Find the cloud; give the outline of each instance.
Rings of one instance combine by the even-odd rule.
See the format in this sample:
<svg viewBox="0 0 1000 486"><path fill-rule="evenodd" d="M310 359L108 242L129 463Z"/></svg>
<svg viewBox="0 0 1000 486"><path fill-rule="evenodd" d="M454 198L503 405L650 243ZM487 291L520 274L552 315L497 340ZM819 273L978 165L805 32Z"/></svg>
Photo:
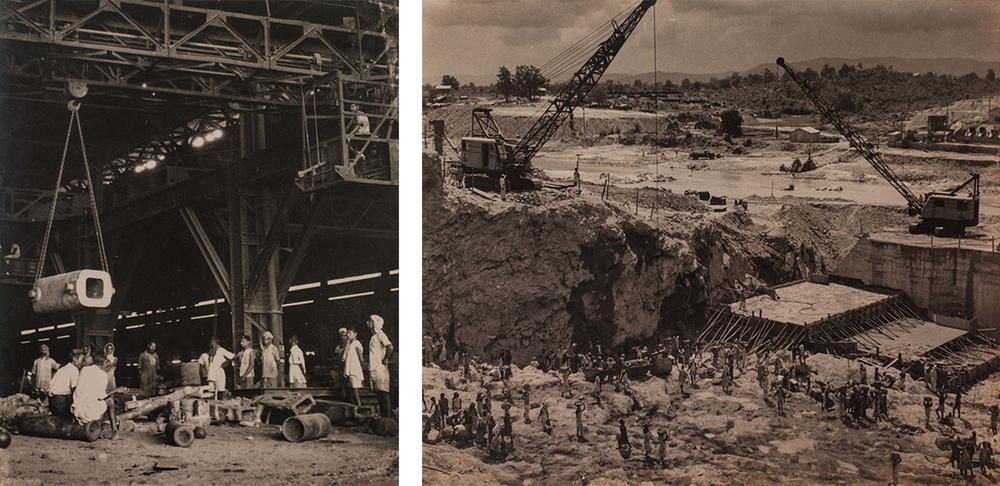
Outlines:
<svg viewBox="0 0 1000 486"><path fill-rule="evenodd" d="M530 28L558 29L575 26L595 18L606 20L627 6L623 2L614 0L551 0L544 2L525 0L496 1L492 0L426 0L423 7L425 27L452 26L504 27L513 29Z"/></svg>
<svg viewBox="0 0 1000 486"><path fill-rule="evenodd" d="M991 25L995 27L1000 19L1000 4L994 0L943 1L939 0L861 0L839 1L763 0L671 0L670 5L679 14L708 15L722 21L744 18L767 18L774 21L777 27L792 27L798 24L825 25L839 28L881 33L930 32L939 32L957 29L973 29Z"/></svg>
<svg viewBox="0 0 1000 486"><path fill-rule="evenodd" d="M761 63L770 63L779 55L794 59L885 56L908 57L963 57L987 60L1000 58L1000 0L659 0L655 8L659 70L695 73L718 72L747 69ZM424 68L429 75L445 72L490 74L500 65L543 64L617 14L634 6L638 0L424 0ZM653 10L647 14L608 72L627 73L652 71Z"/></svg>

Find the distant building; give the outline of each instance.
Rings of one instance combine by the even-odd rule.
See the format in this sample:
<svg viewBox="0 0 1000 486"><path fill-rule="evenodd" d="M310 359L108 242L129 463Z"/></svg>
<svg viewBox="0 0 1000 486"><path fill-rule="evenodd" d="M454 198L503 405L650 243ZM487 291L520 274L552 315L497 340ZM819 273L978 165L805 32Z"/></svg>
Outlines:
<svg viewBox="0 0 1000 486"><path fill-rule="evenodd" d="M820 130L810 127L800 127L793 130L790 135L790 139L792 142L807 143L817 143L822 142L822 134Z"/></svg>
<svg viewBox="0 0 1000 486"><path fill-rule="evenodd" d="M949 128L949 119L948 115L929 115L927 118L927 127L929 132L947 131Z"/></svg>
<svg viewBox="0 0 1000 486"><path fill-rule="evenodd" d="M451 96L454 91L453 87L449 85L438 85L432 88L431 99L433 100L431 101L440 103L449 101Z"/></svg>

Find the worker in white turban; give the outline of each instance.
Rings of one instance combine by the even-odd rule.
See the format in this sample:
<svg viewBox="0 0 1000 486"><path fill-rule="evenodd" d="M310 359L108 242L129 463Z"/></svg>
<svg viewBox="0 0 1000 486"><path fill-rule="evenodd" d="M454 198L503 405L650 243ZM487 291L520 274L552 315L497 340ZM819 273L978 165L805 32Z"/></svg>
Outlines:
<svg viewBox="0 0 1000 486"><path fill-rule="evenodd" d="M369 368L372 389L378 395L381 417L391 417L392 411L390 397L390 375L388 367L388 363L393 351L393 345L383 330L384 321L381 316L372 314L367 321L368 328L372 333L369 346Z"/></svg>

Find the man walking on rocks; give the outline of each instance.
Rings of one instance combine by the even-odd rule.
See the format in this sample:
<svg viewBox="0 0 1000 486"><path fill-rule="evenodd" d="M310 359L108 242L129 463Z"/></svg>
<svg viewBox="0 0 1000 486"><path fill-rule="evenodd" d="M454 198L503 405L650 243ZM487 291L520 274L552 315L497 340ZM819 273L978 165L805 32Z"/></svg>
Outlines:
<svg viewBox="0 0 1000 486"><path fill-rule="evenodd" d="M781 416L785 416L784 406L785 404L785 390L779 381L775 383L776 391L775 393L777 405L777 413Z"/></svg>
<svg viewBox="0 0 1000 486"><path fill-rule="evenodd" d="M891 472L892 476L892 480L889 486L898 486L898 466L902 463L901 457L898 453L894 452L890 456Z"/></svg>
<svg viewBox="0 0 1000 486"><path fill-rule="evenodd" d="M547 403L543 402L540 409L538 416L538 420L542 427L542 431L547 434L551 435L553 428L549 415ZM581 421L578 419L578 423ZM582 414L582 410L580 413Z"/></svg>
<svg viewBox="0 0 1000 486"><path fill-rule="evenodd" d="M584 436L584 429L582 416L586 408L584 401L582 399L577 402L575 411L576 427L576 436L578 441L583 442L586 440ZM547 419L547 412L546 417Z"/></svg>
<svg viewBox="0 0 1000 486"><path fill-rule="evenodd" d="M662 466L666 467L666 457L667 437L667 433L664 429L660 428L658 431L659 453L659 462Z"/></svg>
<svg viewBox="0 0 1000 486"><path fill-rule="evenodd" d="M925 428L930 429L930 420L931 410L933 405L933 401L931 397L924 397L923 403L925 414Z"/></svg>
<svg viewBox="0 0 1000 486"><path fill-rule="evenodd" d="M652 462L652 444L653 438L649 423L645 423L643 426L643 438L644 458L647 463Z"/></svg>
<svg viewBox="0 0 1000 486"><path fill-rule="evenodd" d="M523 408L524 424L531 424L530 414L529 414L531 406L530 395L530 384L525 383L523 387L522 397L523 399Z"/></svg>

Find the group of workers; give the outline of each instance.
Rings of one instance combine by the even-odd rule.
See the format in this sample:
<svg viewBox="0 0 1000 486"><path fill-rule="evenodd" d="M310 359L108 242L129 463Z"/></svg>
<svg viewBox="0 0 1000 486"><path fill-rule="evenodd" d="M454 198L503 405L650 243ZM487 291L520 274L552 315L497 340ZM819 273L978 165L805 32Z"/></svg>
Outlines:
<svg viewBox="0 0 1000 486"><path fill-rule="evenodd" d="M424 400L424 434L426 438L431 430L436 430L439 434L448 430L451 441L460 446L473 445L487 451L491 456L502 459L514 451L513 418L510 412L512 405L508 400L501 403L502 413L499 420L494 417L492 401L489 392L481 392L477 394L475 401L464 407L460 395L455 391L450 401L444 393L437 397L430 397L430 401ZM547 408L543 403L538 422L550 423L547 416ZM526 410L525 415L526 424L531 422Z"/></svg>
<svg viewBox="0 0 1000 486"><path fill-rule="evenodd" d="M260 349L254 348L251 338L245 334L240 340L240 351L235 354L221 346L217 337L211 337L208 351L200 355L197 361L199 365L201 380L217 393L226 392L228 383L225 368L232 365L235 382L234 389L271 388L279 386L279 370L285 361L280 350L274 343L274 336L269 330L262 333ZM150 341L139 357L138 362L140 385L143 394L147 396L159 395L161 363L156 342ZM293 388L302 388L306 387L304 354L298 344L298 338L294 335L290 338L288 383ZM260 381L256 379L257 369L260 369Z"/></svg>
<svg viewBox="0 0 1000 486"><path fill-rule="evenodd" d="M113 414L113 405L109 396L116 390L114 377L117 361L113 344L107 343L102 354L94 352L89 346L72 350L70 362L62 366L50 356L49 347L44 344L40 346L40 356L33 362L32 373L33 387L37 395L47 397L49 409L53 415L71 417L82 424L100 420L108 413Z"/></svg>
<svg viewBox="0 0 1000 486"><path fill-rule="evenodd" d="M388 365L394 347L383 330L384 322L379 315L371 315L366 323L372 334L369 344L368 371L370 388L376 393L379 403L379 413L384 417L392 417L392 411L390 397L390 376ZM365 378L364 367L364 347L357 338L357 330L353 328L339 328L341 342L335 349L335 356L339 357L339 374L341 387L344 399L356 404L361 404L359 390L362 386Z"/></svg>
<svg viewBox="0 0 1000 486"><path fill-rule="evenodd" d="M632 346L629 357L603 352L598 343L588 352L578 352L575 343L560 352L544 352L540 358L532 359L529 366L561 375L561 397L575 400L567 405L574 409L577 441L585 442L584 414L588 406L584 396L574 397L569 382L569 374L581 371L593 376L595 405L601 407L602 386L613 382L617 391L629 394L629 366L659 357L665 358L654 374L670 380L674 378L683 398L685 384L696 385L698 375L718 378L724 392L731 393L735 377L746 372L748 357L753 353L757 360L757 378L766 402L784 416L787 395L795 390L819 399L822 413L837 411L837 416L850 423L889 421L890 389L905 389L908 370L903 364L901 355L896 359L901 365L898 375L858 362L845 386L836 387L828 383L817 382L819 394L813 393L812 371L806 361L808 353L802 345L780 351L752 350L743 342L708 345L674 338L652 350L646 346ZM488 361L496 365L478 364L466 352L456 353L456 362L464 362L464 376L471 382L470 368L479 371L482 390L473 402L463 408L461 395L456 390L450 400L443 393L424 402L425 441L430 430L460 446L474 443L494 457L503 458L514 449L513 422L520 420L527 425L533 424L532 407L539 409L533 422L545 433L551 435L554 428L547 402L531 403L531 387L525 383L521 392L523 418L515 418L510 414L515 402L509 383L511 376L510 354L509 350L494 354ZM952 440L952 462L963 476L972 476L975 465L985 473L987 468L993 468L992 447L988 441L977 443L974 431L970 439L958 437ZM955 395L950 415L961 417L962 390L949 380L947 373L932 367L925 371L925 381L938 395L938 419L944 421L948 389ZM654 433L650 422L640 419L644 456L647 462L666 466L667 431L661 427ZM424 362L443 363L446 359L444 338L437 336L425 336ZM618 449L623 458L628 459L632 451L626 419L619 421ZM503 382L501 394L503 412L497 420L492 411L492 382ZM1000 427L1000 407L994 405L990 410L990 430L996 436ZM932 398L924 399L927 428L930 424ZM896 456L892 463L894 478L901 460ZM711 353L711 360L703 359L706 352ZM947 381L948 385L933 386Z"/></svg>
<svg viewBox="0 0 1000 486"><path fill-rule="evenodd" d="M32 385L36 396L47 399L50 411L55 415L72 415L81 423L100 420L105 413L113 414L114 408L110 396L116 388L116 370L118 363L113 343L106 343L102 353L94 352L87 346L72 350L70 362L62 366L51 356L49 346L41 344L39 357L34 360L31 372ZM218 394L227 390L226 367L232 366L236 389L280 387L278 377L285 360L270 331L262 334L259 349L254 347L250 336L241 336L239 353L234 353L221 346L217 338L211 338L208 351L197 358L202 382ZM390 376L388 365L394 347L384 331L384 318L373 314L366 321L372 336L369 342L367 369L370 386L379 398L379 411L382 417L392 417L390 394ZM357 338L357 329L341 328L340 333L341 342L335 349L344 398L361 405L358 391L365 379L364 348ZM161 361L155 342L149 342L138 358L139 379L142 394L150 398L161 393ZM289 387L304 389L307 385L305 355L296 336L291 336L287 358Z"/></svg>

